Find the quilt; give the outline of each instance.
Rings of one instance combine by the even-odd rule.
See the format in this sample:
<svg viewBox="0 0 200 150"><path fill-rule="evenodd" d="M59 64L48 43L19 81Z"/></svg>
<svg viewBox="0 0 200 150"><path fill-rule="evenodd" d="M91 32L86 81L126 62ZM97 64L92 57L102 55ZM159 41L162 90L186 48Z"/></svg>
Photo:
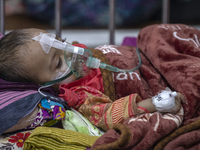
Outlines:
<svg viewBox="0 0 200 150"><path fill-rule="evenodd" d="M140 51L142 62L140 69L134 72L126 73L113 73L116 94L116 98L133 93L137 93L144 99L151 97L157 94L166 87L168 87L174 91L178 91L184 95L186 99L186 103L182 104L181 110L176 114L163 114L158 112L147 114L142 114L125 120L121 126L123 127L115 126L98 139L93 145L91 149L125 149L130 150L163 149L198 149L200 146L200 141L198 137L199 133L200 103L200 51L200 32L199 30L189 26L181 24L157 24L155 25L147 26L140 31L137 40L137 46ZM102 51L109 59L110 64L123 69L130 69L136 67L138 64L138 59L135 51L135 47L113 46L105 46L97 47L97 49ZM123 137L128 137L125 141Z"/></svg>

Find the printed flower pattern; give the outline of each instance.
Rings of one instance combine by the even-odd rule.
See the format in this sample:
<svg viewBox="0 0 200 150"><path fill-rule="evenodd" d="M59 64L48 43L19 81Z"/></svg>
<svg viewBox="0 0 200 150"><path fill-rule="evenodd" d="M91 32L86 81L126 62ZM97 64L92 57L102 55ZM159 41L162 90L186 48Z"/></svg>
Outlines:
<svg viewBox="0 0 200 150"><path fill-rule="evenodd" d="M19 147L23 147L24 142L28 137L31 133L29 132L25 133L17 133L16 135L10 136L8 141L12 143L17 143L15 144Z"/></svg>
<svg viewBox="0 0 200 150"><path fill-rule="evenodd" d="M64 120L65 118L65 109L61 107L56 108L58 109L56 114L54 115L56 115L55 119L60 120ZM55 112L56 112L56 111L55 110Z"/></svg>

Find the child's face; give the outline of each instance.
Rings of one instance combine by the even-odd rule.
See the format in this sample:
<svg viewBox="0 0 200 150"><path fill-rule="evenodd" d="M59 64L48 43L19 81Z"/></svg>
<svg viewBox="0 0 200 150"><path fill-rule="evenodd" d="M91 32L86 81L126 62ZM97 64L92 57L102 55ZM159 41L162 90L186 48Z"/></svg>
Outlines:
<svg viewBox="0 0 200 150"><path fill-rule="evenodd" d="M41 46L39 42L32 39L31 39L29 43L27 44L28 46L28 53L25 57L25 69L29 72L31 76L37 83L38 84L42 84L55 79L56 73L57 75L60 70L62 65L64 65L65 61L64 60L64 51L51 47L49 53L45 53ZM41 31L42 32L45 33L46 31L38 29L27 29L27 31L31 33L34 36L30 38L32 38L39 35ZM72 75L66 79L63 81L68 83L73 81L77 79L76 78L74 75ZM57 39L61 41L63 41L59 38L55 38Z"/></svg>

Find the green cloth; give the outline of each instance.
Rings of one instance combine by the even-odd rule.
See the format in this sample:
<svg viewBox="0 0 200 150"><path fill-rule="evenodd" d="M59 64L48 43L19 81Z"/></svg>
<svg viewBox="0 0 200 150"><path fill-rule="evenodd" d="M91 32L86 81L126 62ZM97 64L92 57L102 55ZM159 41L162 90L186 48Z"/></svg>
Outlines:
<svg viewBox="0 0 200 150"><path fill-rule="evenodd" d="M91 147L94 143L99 137L97 136L93 136L77 132L74 131L57 128L51 127L37 127L32 133L25 141L24 145L23 150L42 150L40 149L46 150L44 149L53 150L84 150L88 147Z"/></svg>
<svg viewBox="0 0 200 150"><path fill-rule="evenodd" d="M92 124L91 123L90 121L77 111L73 109L71 110L67 110L65 113L65 120L62 121L63 128L69 130L76 131L82 133L84 133L90 135L97 136L101 136L104 132L99 129Z"/></svg>

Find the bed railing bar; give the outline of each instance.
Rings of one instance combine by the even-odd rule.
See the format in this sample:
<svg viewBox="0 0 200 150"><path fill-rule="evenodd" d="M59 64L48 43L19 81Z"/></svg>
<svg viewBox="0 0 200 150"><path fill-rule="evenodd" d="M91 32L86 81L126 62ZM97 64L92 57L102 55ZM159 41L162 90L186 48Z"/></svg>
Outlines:
<svg viewBox="0 0 200 150"><path fill-rule="evenodd" d="M61 38L61 10L62 12L61 7L61 0L55 0L55 25L56 35Z"/></svg>
<svg viewBox="0 0 200 150"><path fill-rule="evenodd" d="M115 0L109 0L109 6L110 18L109 25L110 39L110 44L113 45L115 44Z"/></svg>
<svg viewBox="0 0 200 150"><path fill-rule="evenodd" d="M169 23L170 8L170 0L163 0L162 3L163 7L162 5L162 23Z"/></svg>
<svg viewBox="0 0 200 150"><path fill-rule="evenodd" d="M5 34L5 1L4 0L0 0L0 32L3 34Z"/></svg>

